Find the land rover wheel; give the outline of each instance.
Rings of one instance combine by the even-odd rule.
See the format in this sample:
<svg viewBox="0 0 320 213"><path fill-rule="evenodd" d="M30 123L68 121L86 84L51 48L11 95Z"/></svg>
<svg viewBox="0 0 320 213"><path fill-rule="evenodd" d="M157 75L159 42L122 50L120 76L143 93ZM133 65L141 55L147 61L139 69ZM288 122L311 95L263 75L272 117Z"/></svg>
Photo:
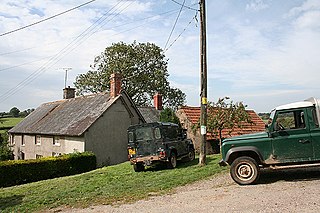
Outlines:
<svg viewBox="0 0 320 213"><path fill-rule="evenodd" d="M169 158L169 162L167 162L167 168L172 169L176 167L177 163L177 158L175 153L173 152L172 151Z"/></svg>
<svg viewBox="0 0 320 213"><path fill-rule="evenodd" d="M249 157L240 157L236 159L235 159L230 168L230 173L233 180L240 185L247 185L256 182L259 177L260 171L259 173L259 168L257 163L253 158Z"/></svg>
<svg viewBox="0 0 320 213"><path fill-rule="evenodd" d="M139 163L135 164L133 166L135 172L139 172L144 171L145 168L143 164Z"/></svg>
<svg viewBox="0 0 320 213"><path fill-rule="evenodd" d="M195 150L193 148L189 148L188 157L187 155L188 161L193 161L195 158Z"/></svg>

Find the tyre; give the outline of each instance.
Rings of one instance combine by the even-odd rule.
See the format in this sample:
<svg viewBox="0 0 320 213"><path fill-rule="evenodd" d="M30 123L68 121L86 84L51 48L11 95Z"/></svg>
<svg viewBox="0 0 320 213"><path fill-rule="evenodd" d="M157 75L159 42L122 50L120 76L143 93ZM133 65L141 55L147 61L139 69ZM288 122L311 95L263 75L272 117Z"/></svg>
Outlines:
<svg viewBox="0 0 320 213"><path fill-rule="evenodd" d="M177 163L177 158L175 153L173 152L172 151L169 158L169 162L167 162L167 168L172 169L176 167Z"/></svg>
<svg viewBox="0 0 320 213"><path fill-rule="evenodd" d="M135 172L139 172L144 171L145 168L143 164L139 163L135 164L133 166Z"/></svg>
<svg viewBox="0 0 320 213"><path fill-rule="evenodd" d="M193 161L195 158L195 150L193 148L189 148L188 157L187 155L188 161Z"/></svg>
<svg viewBox="0 0 320 213"><path fill-rule="evenodd" d="M233 180L240 185L246 185L255 183L258 179L260 174L259 168L257 163L253 158L249 157L240 157L236 159L235 159L230 168L230 173Z"/></svg>

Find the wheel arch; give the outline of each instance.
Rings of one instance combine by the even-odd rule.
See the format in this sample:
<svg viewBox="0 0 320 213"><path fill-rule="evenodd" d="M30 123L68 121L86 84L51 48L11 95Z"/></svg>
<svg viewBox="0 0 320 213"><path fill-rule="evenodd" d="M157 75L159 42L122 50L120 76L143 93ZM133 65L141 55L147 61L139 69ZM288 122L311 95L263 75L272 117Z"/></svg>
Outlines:
<svg viewBox="0 0 320 213"><path fill-rule="evenodd" d="M230 165L231 165L234 160L239 157L246 156L253 158L258 164L262 164L263 160L262 156L260 152L257 147L251 146L245 146L241 147L236 147L232 148L227 152L225 161Z"/></svg>
<svg viewBox="0 0 320 213"><path fill-rule="evenodd" d="M174 153L177 157L177 151L175 147L169 147L169 155L170 157L171 153Z"/></svg>

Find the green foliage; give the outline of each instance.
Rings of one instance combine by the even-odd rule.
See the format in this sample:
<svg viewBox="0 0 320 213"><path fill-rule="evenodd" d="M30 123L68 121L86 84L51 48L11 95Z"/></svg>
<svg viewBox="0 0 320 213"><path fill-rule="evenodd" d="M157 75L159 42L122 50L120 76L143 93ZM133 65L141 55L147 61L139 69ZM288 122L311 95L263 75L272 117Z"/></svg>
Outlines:
<svg viewBox="0 0 320 213"><path fill-rule="evenodd" d="M287 129L294 128L295 128L295 121L293 113L281 113L278 115L277 122L278 123L280 123L283 127Z"/></svg>
<svg viewBox="0 0 320 213"><path fill-rule="evenodd" d="M209 102L208 105L208 126L207 124L208 131L218 136L220 141L220 146L222 139L222 130L228 129L228 134L231 134L234 130L235 127L242 129L244 123L252 123L251 118L245 109L246 106L241 102L234 103L228 96L223 98L219 98L218 102L214 103Z"/></svg>
<svg viewBox="0 0 320 213"><path fill-rule="evenodd" d="M172 192L176 187L185 185L196 181L205 179L223 171L227 170L227 167L221 167L217 164L221 158L219 155L209 155L207 159L208 166L204 167L198 166L197 159L191 162L178 164L176 169L170 170L166 170L154 168L149 168L144 172L137 173L133 171L132 167L129 162L113 166L106 167L80 175L65 177L49 180L13 187L0 189L0 210L2 213L9 212L39 212L53 210L58 207L86 207L94 205L120 204L122 203L133 202L153 196Z"/></svg>
<svg viewBox="0 0 320 213"><path fill-rule="evenodd" d="M32 113L35 109L26 109L28 110L21 111L19 114L20 117L25 117Z"/></svg>
<svg viewBox="0 0 320 213"><path fill-rule="evenodd" d="M9 112L12 117L19 117L20 111L17 107L13 107L10 111L11 112Z"/></svg>
<svg viewBox="0 0 320 213"><path fill-rule="evenodd" d="M169 108L165 108L165 109L161 111L160 116L160 121L163 122L169 122L174 123L180 125L180 123L179 118L178 118L173 110Z"/></svg>
<svg viewBox="0 0 320 213"><path fill-rule="evenodd" d="M22 160L4 161L0 162L0 187L4 187L26 183L58 177L72 175L81 173L86 172L92 170L96 168L96 158L94 154L87 152L82 153L75 153L64 155L57 157L49 157L31 160Z"/></svg>
<svg viewBox="0 0 320 213"><path fill-rule="evenodd" d="M269 118L270 117L270 113L258 113L258 114L263 121L267 121Z"/></svg>
<svg viewBox="0 0 320 213"><path fill-rule="evenodd" d="M228 133L229 135L233 132L235 127L242 129L244 123L252 123L250 116L245 109L246 106L241 102L234 103L228 96L223 98L219 98L218 102L214 103L215 102L208 102L207 111L207 132L211 133L219 138L219 144L221 148L222 140L222 132L224 129L228 129ZM194 132L200 128L200 120L195 124L191 126Z"/></svg>
<svg viewBox="0 0 320 213"><path fill-rule="evenodd" d="M122 87L138 106L150 106L153 95L157 92L163 95L163 103L166 107L175 108L185 103L185 94L180 90L176 88L170 87L168 79L167 60L162 52L161 48L152 43L137 43L127 44L120 42L112 45L94 59L94 64L90 66L91 70L84 74L78 75L74 84L77 89L77 93L81 95L87 93L95 93L108 90L110 86L109 80L112 73L120 73L122 76Z"/></svg>
<svg viewBox="0 0 320 213"><path fill-rule="evenodd" d="M13 158L13 152L10 146L9 147L8 139L8 135L6 131L4 133L0 133L0 161L12 160Z"/></svg>
<svg viewBox="0 0 320 213"><path fill-rule="evenodd" d="M35 109L31 108L33 109L27 109L23 111L20 111L17 107L13 107L9 112L0 112L0 125L1 123L1 119L3 119L13 117L17 118L20 117L25 117L27 116L35 110Z"/></svg>

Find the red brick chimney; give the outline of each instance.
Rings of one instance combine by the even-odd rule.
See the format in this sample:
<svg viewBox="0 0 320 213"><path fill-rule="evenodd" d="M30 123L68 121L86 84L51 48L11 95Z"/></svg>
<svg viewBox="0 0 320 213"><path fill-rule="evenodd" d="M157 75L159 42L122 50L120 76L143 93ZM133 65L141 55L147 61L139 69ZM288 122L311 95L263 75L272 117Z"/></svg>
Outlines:
<svg viewBox="0 0 320 213"><path fill-rule="evenodd" d="M111 73L110 80L110 97L113 98L117 97L120 93L121 89L121 74L119 73L113 73L112 75Z"/></svg>
<svg viewBox="0 0 320 213"><path fill-rule="evenodd" d="M75 88L70 88L70 86L69 86L63 89L63 99L68 99L75 98Z"/></svg>
<svg viewBox="0 0 320 213"><path fill-rule="evenodd" d="M156 93L153 98L154 98L154 106L156 109L157 110L161 110L163 109L162 104L162 95L160 93Z"/></svg>

